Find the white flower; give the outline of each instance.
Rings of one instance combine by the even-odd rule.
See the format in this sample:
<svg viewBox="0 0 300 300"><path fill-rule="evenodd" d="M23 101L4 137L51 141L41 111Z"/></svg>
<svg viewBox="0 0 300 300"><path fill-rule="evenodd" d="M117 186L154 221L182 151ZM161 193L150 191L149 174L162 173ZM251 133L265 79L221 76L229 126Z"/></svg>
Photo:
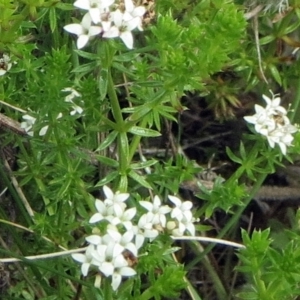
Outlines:
<svg viewBox="0 0 300 300"><path fill-rule="evenodd" d="M81 94L74 89L70 87L68 87L63 89L60 91L65 92L69 92L69 93L65 98L65 102L69 102L73 103L73 99L77 97L81 97Z"/></svg>
<svg viewBox="0 0 300 300"><path fill-rule="evenodd" d="M82 114L83 110L82 107L79 106L74 103L73 100L74 98L81 97L81 94L74 89L69 87L67 88L65 88L61 91L66 92L71 92L65 98L65 102L68 102L72 104L72 106L73 110L70 113L70 115L75 115L76 113L81 114Z"/></svg>
<svg viewBox="0 0 300 300"><path fill-rule="evenodd" d="M269 115L267 110L261 106L256 104L255 107L256 114L252 116L245 116L244 118L247 122L255 125L255 131L263 135L267 135L268 133L276 128L276 124L273 118L270 118L270 115Z"/></svg>
<svg viewBox="0 0 300 300"><path fill-rule="evenodd" d="M154 214L150 212L148 212L148 213L141 216L138 222L138 228L143 231L143 236L150 239L150 241L154 240L159 234L158 230L155 228L154 227L153 221L154 217Z"/></svg>
<svg viewBox="0 0 300 300"><path fill-rule="evenodd" d="M105 205L114 209L115 206L119 206L124 210L126 206L126 205L124 202L129 198L129 194L127 193L118 193L120 192L113 193L113 191L107 186L103 186L103 190L106 197L106 198L104 201Z"/></svg>
<svg viewBox="0 0 300 300"><path fill-rule="evenodd" d="M111 17L114 25L104 32L103 35L104 38L113 38L119 36L125 44L127 48L132 49L133 47L133 36L131 31L137 28L142 31L141 23L142 25L142 17L145 12L145 8L141 6L142 7L134 7L134 6L131 0L125 0L125 11L123 14L120 9L118 9L110 14L113 16Z"/></svg>
<svg viewBox="0 0 300 300"><path fill-rule="evenodd" d="M278 95L274 95L271 91L272 95L272 99L271 99L265 95L262 95L263 99L265 100L267 104L266 109L269 115L279 114L284 115L288 114L287 113L286 109L284 107L280 106L281 98L279 97L275 97Z"/></svg>
<svg viewBox="0 0 300 300"><path fill-rule="evenodd" d="M10 58L7 54L3 54L1 58L0 59L0 76L3 76L6 72L10 70L12 66L12 63L10 62Z"/></svg>
<svg viewBox="0 0 300 300"><path fill-rule="evenodd" d="M176 219L179 221L180 221L184 218L186 218L188 220L192 218L192 214L191 209L193 205L191 201L185 201L183 202L178 198L174 196L169 196L171 195L168 196L169 200L176 206L172 209L171 213L171 217Z"/></svg>
<svg viewBox="0 0 300 300"><path fill-rule="evenodd" d="M105 10L109 8L115 1L116 0L77 0L73 5L84 10L88 10L89 13L94 24L96 24L100 23L100 20L101 14L105 12Z"/></svg>
<svg viewBox="0 0 300 300"><path fill-rule="evenodd" d="M121 224L127 229L125 230L129 230L132 228L132 224L131 220L132 220L136 213L136 207L125 210L120 206L118 205L114 205L114 217L110 220L111 224L116 225Z"/></svg>
<svg viewBox="0 0 300 300"><path fill-rule="evenodd" d="M64 26L64 29L69 32L77 35L78 39L77 40L77 48L80 49L84 47L92 37L97 35L101 33L102 29L100 26L96 26L92 25L92 21L91 17L89 13L86 13L83 18L81 23L79 24L71 24Z"/></svg>
<svg viewBox="0 0 300 300"><path fill-rule="evenodd" d="M108 229L107 232L108 234L103 237L104 241L108 238L114 240L115 243L117 243L123 247L123 251L126 249L130 251L133 255L137 257L137 247L132 243L133 237L134 239L134 234L132 230L127 231L122 235L116 230L118 229Z"/></svg>
<svg viewBox="0 0 300 300"><path fill-rule="evenodd" d="M128 277L136 275L136 271L130 267L128 267L128 263L125 264L124 260L116 258L114 262L114 271L112 275L112 283L111 285L114 291L116 291L121 283L122 277Z"/></svg>
<svg viewBox="0 0 300 300"><path fill-rule="evenodd" d="M104 219L109 221L113 218L111 209L108 208L104 203L104 202L96 198L95 205L98 212L96 213L90 218L89 223L95 223L100 221Z"/></svg>
<svg viewBox="0 0 300 300"><path fill-rule="evenodd" d="M93 259L92 253L97 250L95 250L95 246L93 245L89 245L86 250L85 254L77 253L72 254L72 258L77 261L81 263L82 263L81 269L81 273L85 276L87 276L89 268L93 263Z"/></svg>
<svg viewBox="0 0 300 300"><path fill-rule="evenodd" d="M171 208L170 207L166 205L163 206L162 207L160 198L157 196L155 196L152 203L148 201L140 201L139 204L141 205L150 212L153 213L153 224L159 224L163 227L167 226L166 225L166 218L165 214L169 213L171 210Z"/></svg>
<svg viewBox="0 0 300 300"><path fill-rule="evenodd" d="M31 116L26 114L21 117L25 120L24 121L20 123L22 124L19 126L25 130L28 135L33 136L33 133L35 132L31 131L31 130L36 121L36 118L35 118Z"/></svg>
<svg viewBox="0 0 300 300"><path fill-rule="evenodd" d="M252 116L248 116L244 117L246 121L255 125L255 130L266 137L271 148L274 148L275 144L278 144L283 154L286 155L287 147L291 146L293 139L292 134L298 131L296 127L290 124L290 121L287 116L287 112L285 108L280 105L281 98L274 95L271 91L272 99L264 95L263 97L267 104L265 109L259 105L255 105L255 109L256 113Z"/></svg>
<svg viewBox="0 0 300 300"><path fill-rule="evenodd" d="M286 155L287 147L290 146L294 138L293 139L292 133L294 133L298 131L298 129L294 126L290 124L287 124L287 125L279 127L273 131L269 133L267 137L269 144L272 148L274 148L276 142L278 144L283 154Z"/></svg>

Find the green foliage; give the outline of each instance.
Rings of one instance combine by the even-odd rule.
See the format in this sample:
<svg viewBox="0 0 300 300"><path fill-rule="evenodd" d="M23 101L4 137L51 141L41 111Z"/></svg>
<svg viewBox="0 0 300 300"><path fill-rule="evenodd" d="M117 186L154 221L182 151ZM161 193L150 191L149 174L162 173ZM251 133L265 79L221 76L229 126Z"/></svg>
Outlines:
<svg viewBox="0 0 300 300"><path fill-rule="evenodd" d="M300 266L299 254L299 236L294 234L292 238L280 249L278 249L271 247L271 241L269 237L270 230L263 231L253 231L251 239L245 231L242 232L243 239L246 249L241 251L238 255L243 264L237 268L242 272L245 272L250 277L252 282L247 284L244 289L245 291L238 293L238 297L242 299L295 299L295 297L299 296L300 291L298 287L299 277L298 271Z"/></svg>
<svg viewBox="0 0 300 300"><path fill-rule="evenodd" d="M206 97L208 104L218 118L235 117L235 109L243 105L240 97L246 90L261 94L272 87L286 89L299 85L299 62L294 51L299 48L300 9L297 0L284 15L277 16L275 11L282 3L277 1L263 12L258 15L258 32L253 32L252 20L246 20L247 4L224 0L182 1L159 0L156 4L155 17L142 33L134 36L136 49L127 50L120 39L107 39L97 36L82 50L75 50L74 35L69 35L61 28L69 23L79 22L81 16L71 2L35 0L12 1L0 0L0 60L5 53L10 57L12 65L0 78L1 114L21 123L25 114L37 119L30 129L32 136L20 133L21 129L1 133L1 144L18 149L16 169L9 173L1 154L1 189L7 187L9 192L9 202L17 212L15 217L10 216L11 207L2 202L2 190L0 211L1 223L1 256L13 256L21 259L26 268L11 267L12 279L7 296L16 299L104 299L110 294L110 279L99 288L93 287L95 270L84 280L80 280L80 268L70 257L41 261L23 260L25 256L83 247L86 235L93 233L88 220L95 210L94 203L100 188L107 183L114 191L137 193L130 202L139 207L137 202L144 199L137 192L159 195L164 203L170 194L179 194L181 187L188 182L196 182L203 168L180 153L176 140L172 145L172 151L167 151L161 156L143 155L143 148L151 148L154 140L170 135L170 123L178 120L178 115L187 109L181 102L181 97L190 92ZM243 211L267 175L282 163L283 157L278 148L271 149L262 137L243 136L238 150L226 148L229 159L237 165L236 170L225 179L217 176L211 190L200 184L201 192L197 195L202 201L197 202L195 215L201 220L212 217L220 209L233 216L220 232L220 237L232 231ZM237 295L242 299L295 299L299 294L300 240L297 228L284 234L287 241L285 245L271 244L270 230L254 231L251 236L242 230L243 243L247 247L238 254L241 264L237 269L245 274L247 283ZM162 235L159 241L150 241L133 264L138 274L123 281L119 292L111 296L117 299L147 299L178 298L180 291L193 285L185 280L187 271L171 257L178 250L170 239ZM300 136L298 132L287 157L292 163L300 150ZM207 267L218 295L225 293L222 282L211 268ZM291 115L298 122L300 96L299 91ZM209 252L209 246L203 251L191 246L197 259ZM69 102L67 88L76 90L79 94ZM205 231L209 227L199 223L196 228ZM268 79L268 87L262 80L261 70ZM83 109L81 114L74 113L74 105ZM10 238L2 242L2 234ZM279 44L286 47L282 53ZM256 51L259 46L261 59ZM254 35L259 37L258 46Z"/></svg>

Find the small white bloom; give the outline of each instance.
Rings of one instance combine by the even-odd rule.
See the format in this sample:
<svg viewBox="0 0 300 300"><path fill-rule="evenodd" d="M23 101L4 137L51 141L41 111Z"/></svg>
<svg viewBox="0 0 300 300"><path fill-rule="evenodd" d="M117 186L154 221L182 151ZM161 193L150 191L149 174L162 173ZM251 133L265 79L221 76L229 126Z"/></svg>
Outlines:
<svg viewBox="0 0 300 300"><path fill-rule="evenodd" d="M178 198L174 196L169 195L168 197L169 199L175 206L172 210L171 215L171 217L176 219L179 221L181 221L184 217L189 220L190 219L192 218L192 214L191 209L193 205L191 201L185 201L183 202Z"/></svg>
<svg viewBox="0 0 300 300"><path fill-rule="evenodd" d="M107 232L109 233L103 237L104 241L107 237L108 234L110 241L112 238L116 244L117 243L123 247L124 248L123 252L126 249L130 251L133 255L137 257L137 248L132 242L134 235L133 231L126 231L122 236L116 229L114 230L112 229L108 229Z"/></svg>
<svg viewBox="0 0 300 300"><path fill-rule="evenodd" d="M45 126L41 128L39 132L39 136L44 136L46 134L49 127L50 126L46 125Z"/></svg>
<svg viewBox="0 0 300 300"><path fill-rule="evenodd" d="M167 226L166 225L166 217L165 215L171 211L171 208L170 207L166 205L163 206L162 207L160 198L157 196L155 196L152 203L148 201L140 201L139 203L146 209L154 215L153 220L153 224L159 224L163 227Z"/></svg>
<svg viewBox="0 0 300 300"><path fill-rule="evenodd" d="M10 58L7 54L3 54L1 58L0 56L0 76L3 76L6 72L10 70L12 66L12 63L10 62Z"/></svg>
<svg viewBox="0 0 300 300"><path fill-rule="evenodd" d="M154 217L154 214L150 212L148 212L148 213L141 216L138 222L138 226L139 230L142 230L143 234L143 236L150 239L150 241L154 240L159 234L159 231L155 228L154 227L153 221Z"/></svg>
<svg viewBox="0 0 300 300"><path fill-rule="evenodd" d="M83 111L82 107L79 106L75 104L73 104L72 107L73 109L70 113L70 115L74 115L78 113L80 116L83 112Z"/></svg>
<svg viewBox="0 0 300 300"><path fill-rule="evenodd" d="M136 271L130 267L129 267L126 265L124 265L124 261L122 261L119 263L116 259L115 262L115 267L114 271L112 275L112 283L111 285L114 291L116 291L121 283L122 277L128 277L136 275Z"/></svg>
<svg viewBox="0 0 300 300"><path fill-rule="evenodd" d="M106 197L106 198L104 201L105 205L109 207L119 206L124 210L126 206L126 205L124 202L129 198L129 194L127 193L118 193L120 192L113 193L113 191L107 186L103 186L103 190Z"/></svg>
<svg viewBox="0 0 300 300"><path fill-rule="evenodd" d="M89 245L86 250L85 254L77 253L75 253L71 255L73 259L81 263L82 263L81 269L81 273L85 276L87 276L89 268L93 263L93 256L92 254L95 250L95 246L93 245Z"/></svg>
<svg viewBox="0 0 300 300"><path fill-rule="evenodd" d="M35 132L31 131L31 130L36 121L36 118L35 118L31 116L26 114L27 115L23 115L22 117L24 121L20 123L21 128L23 128L26 132L28 135L33 136L33 133Z"/></svg>
<svg viewBox="0 0 300 300"><path fill-rule="evenodd" d="M79 24L71 24L64 26L64 29L69 32L77 35L78 39L77 40L77 48L80 49L84 47L92 37L97 35L101 33L102 29L100 26L96 26L92 25L92 21L91 17L89 13L86 13L83 18L81 23Z"/></svg>
<svg viewBox="0 0 300 300"><path fill-rule="evenodd" d="M296 127L290 124L290 121L287 116L287 112L285 108L280 105L281 98L274 95L271 91L272 99L264 95L263 97L267 104L265 109L259 105L255 105L255 109L256 113L252 116L248 116L244 117L246 121L255 125L255 130L266 137L271 148L274 148L275 144L278 144L283 154L286 155L287 147L291 146L293 139L292 134L298 131Z"/></svg>
<svg viewBox="0 0 300 300"><path fill-rule="evenodd" d="M113 218L111 209L108 208L104 203L104 202L96 198L95 205L98 212L96 213L90 218L89 223L95 223L100 221L104 219L109 221L113 220L111 219Z"/></svg>
<svg viewBox="0 0 300 300"><path fill-rule="evenodd" d="M110 14L112 14L112 19L114 23L114 26L111 26L108 30L103 33L103 37L106 38L113 38L119 36L122 40L126 46L127 48L132 49L133 47L133 36L131 31L135 29L136 28L141 28L141 19L139 16L135 17L133 17L127 12L123 13L118 9Z"/></svg>
<svg viewBox="0 0 300 300"><path fill-rule="evenodd" d="M88 10L89 13L94 24L96 24L100 23L100 18L101 14L105 12L105 10L109 8L115 1L116 0L77 0L73 5L84 10Z"/></svg>
<svg viewBox="0 0 300 300"><path fill-rule="evenodd" d="M131 208L126 210L122 209L123 208L118 205L114 205L114 217L110 220L111 224L116 225L121 224L127 229L125 230L129 230L132 228L132 224L131 220L132 220L136 213L136 208Z"/></svg>
<svg viewBox="0 0 300 300"><path fill-rule="evenodd" d="M69 102L73 103L74 98L81 97L81 94L74 89L75 88L68 87L63 89L60 91L65 92L69 92L69 93L65 98L65 102Z"/></svg>

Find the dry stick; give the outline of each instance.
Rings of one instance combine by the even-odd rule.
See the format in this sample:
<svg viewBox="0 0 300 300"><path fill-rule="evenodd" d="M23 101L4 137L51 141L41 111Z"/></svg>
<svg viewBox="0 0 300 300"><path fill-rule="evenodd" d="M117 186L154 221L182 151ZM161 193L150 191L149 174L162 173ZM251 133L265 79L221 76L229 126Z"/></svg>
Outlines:
<svg viewBox="0 0 300 300"><path fill-rule="evenodd" d="M18 182L14 176L12 171L6 159L4 159L4 165L8 172L12 183L22 202L26 210L30 217L34 217L34 213L22 190L19 185Z"/></svg>
<svg viewBox="0 0 300 300"><path fill-rule="evenodd" d="M243 249L247 248L243 245L238 243L225 240L216 238L203 237L193 236L186 236L178 237L172 236L170 237L174 240L183 240L196 241L205 242L209 242L213 243L226 245L242 249Z"/></svg>
<svg viewBox="0 0 300 300"><path fill-rule="evenodd" d="M47 259L48 258L58 257L71 254L74 253L84 252L87 248L88 247L85 247L81 248L64 251L56 252L45 254L38 255L32 256L25 256L24 259L29 260ZM16 258L0 258L0 262L4 263L8 263L22 261L22 259Z"/></svg>
<svg viewBox="0 0 300 300"><path fill-rule="evenodd" d="M255 42L256 46L258 59L259 69L262 77L264 81L268 84L268 82L264 74L264 72L262 66L261 54L260 50L259 41L258 22L258 17L256 14L253 19L254 31L255 38Z"/></svg>

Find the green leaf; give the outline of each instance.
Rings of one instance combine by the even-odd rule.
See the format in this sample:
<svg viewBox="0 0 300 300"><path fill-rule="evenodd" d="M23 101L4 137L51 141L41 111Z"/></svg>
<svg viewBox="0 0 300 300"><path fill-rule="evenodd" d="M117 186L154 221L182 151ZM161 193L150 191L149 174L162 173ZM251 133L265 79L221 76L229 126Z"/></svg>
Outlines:
<svg viewBox="0 0 300 300"><path fill-rule="evenodd" d="M134 163L130 165L131 169L135 170L140 169L144 169L149 167L152 166L157 163L157 160L152 159L144 162Z"/></svg>
<svg viewBox="0 0 300 300"><path fill-rule="evenodd" d="M264 45L269 43L276 39L276 36L272 35L267 35L269 36L266 36L260 39L259 42L260 45Z"/></svg>
<svg viewBox="0 0 300 300"><path fill-rule="evenodd" d="M157 131L150 129L145 128L137 126L132 126L129 130L130 133L140 136L147 137L157 137L162 135Z"/></svg>
<svg viewBox="0 0 300 300"><path fill-rule="evenodd" d="M119 134L119 146L123 154L121 155L127 159L129 156L129 145L128 140L127 133L123 132Z"/></svg>
<svg viewBox="0 0 300 300"><path fill-rule="evenodd" d="M106 68L101 68L99 79L99 85L100 99L102 102L105 98L107 94L108 80L108 69Z"/></svg>
<svg viewBox="0 0 300 300"><path fill-rule="evenodd" d="M93 71L97 65L95 65L95 62L91 62L83 65L81 65L75 68L72 72L75 73L87 73Z"/></svg>
<svg viewBox="0 0 300 300"><path fill-rule="evenodd" d="M128 175L137 182L141 185L149 189L152 189L151 185L145 180L143 176L140 175L132 170L131 170Z"/></svg>
<svg viewBox="0 0 300 300"><path fill-rule="evenodd" d="M96 151L100 151L105 149L106 148L111 145L111 144L116 138L118 134L118 132L116 131L112 131L100 145L96 150Z"/></svg>
<svg viewBox="0 0 300 300"><path fill-rule="evenodd" d="M57 26L57 22L56 9L55 7L51 7L49 10L49 14L50 28L52 33L54 32Z"/></svg>
<svg viewBox="0 0 300 300"><path fill-rule="evenodd" d="M96 159L105 164L106 165L116 168L119 166L119 163L116 161L112 159L105 156L97 155L96 154Z"/></svg>
<svg viewBox="0 0 300 300"><path fill-rule="evenodd" d="M111 172L105 177L98 182L95 186L96 187L102 187L102 186L107 184L113 181L119 174L119 172L118 171L114 171L112 172Z"/></svg>
<svg viewBox="0 0 300 300"><path fill-rule="evenodd" d="M242 164L242 160L238 157L231 151L229 147L226 147L226 152L230 159L235 162L239 164Z"/></svg>
<svg viewBox="0 0 300 300"><path fill-rule="evenodd" d="M80 56L84 58L86 58L90 60L98 60L99 58L98 54L91 53L80 50L74 50L74 52L78 54Z"/></svg>
<svg viewBox="0 0 300 300"><path fill-rule="evenodd" d="M272 64L269 64L268 67L270 70L272 75L278 84L281 86L282 84L281 76L276 66Z"/></svg>

